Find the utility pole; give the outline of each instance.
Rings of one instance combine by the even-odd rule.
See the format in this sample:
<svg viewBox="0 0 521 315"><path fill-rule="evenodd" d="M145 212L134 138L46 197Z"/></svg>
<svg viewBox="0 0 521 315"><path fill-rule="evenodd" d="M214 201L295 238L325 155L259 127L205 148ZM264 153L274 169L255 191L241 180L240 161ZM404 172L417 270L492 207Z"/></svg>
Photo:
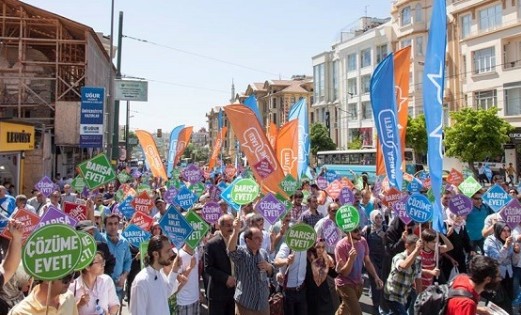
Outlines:
<svg viewBox="0 0 521 315"><path fill-rule="evenodd" d="M112 150L112 162L116 165L119 158L119 112L120 104L119 100L114 100L114 113L113 117L114 119L113 123L114 129L113 127ZM122 35L123 27L123 13L121 10L119 13L118 42L117 57L117 66L116 79L121 79L121 61L122 43L123 33Z"/></svg>

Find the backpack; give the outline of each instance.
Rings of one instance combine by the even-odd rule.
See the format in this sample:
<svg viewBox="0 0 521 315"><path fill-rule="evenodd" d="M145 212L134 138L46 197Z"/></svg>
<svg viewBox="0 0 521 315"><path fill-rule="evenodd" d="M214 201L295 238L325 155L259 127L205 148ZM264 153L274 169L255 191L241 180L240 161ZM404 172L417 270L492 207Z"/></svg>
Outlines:
<svg viewBox="0 0 521 315"><path fill-rule="evenodd" d="M426 288L423 292L418 295L414 305L414 314L419 315L445 315L448 300L453 297L466 297L474 300L474 297L472 293L463 289L452 289L449 284L438 285L437 283Z"/></svg>

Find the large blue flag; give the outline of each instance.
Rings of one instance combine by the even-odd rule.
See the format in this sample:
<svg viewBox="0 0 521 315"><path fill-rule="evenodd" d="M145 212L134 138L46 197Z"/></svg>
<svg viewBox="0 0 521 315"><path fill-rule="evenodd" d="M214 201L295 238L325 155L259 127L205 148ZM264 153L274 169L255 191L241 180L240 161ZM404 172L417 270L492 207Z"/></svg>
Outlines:
<svg viewBox="0 0 521 315"><path fill-rule="evenodd" d="M176 150L179 134L184 127L184 125L181 125L176 127L171 131L170 136L169 149L167 161L167 176L171 177L170 176L173 169L173 165L176 153Z"/></svg>
<svg viewBox="0 0 521 315"><path fill-rule="evenodd" d="M264 129L264 125L262 117L259 110L257 100L255 96L254 95L250 95L247 99L244 100L244 105L251 109L255 114L262 128L263 127Z"/></svg>
<svg viewBox="0 0 521 315"><path fill-rule="evenodd" d="M301 178L303 174L309 173L308 172L309 159L310 149L309 126L307 106L305 97L301 99L291 107L289 114L288 121L298 119L298 140L299 144L298 146L299 150L298 155L298 177Z"/></svg>
<svg viewBox="0 0 521 315"><path fill-rule="evenodd" d="M222 108L219 109L218 118L218 130L220 131L222 129L223 125L223 115Z"/></svg>
<svg viewBox="0 0 521 315"><path fill-rule="evenodd" d="M370 85L370 96L376 128L385 163L387 176L391 185L401 190L403 177L401 166L402 161L400 136L398 131L397 120L397 111L395 94L394 71L394 54L389 54L375 69L371 78Z"/></svg>
<svg viewBox="0 0 521 315"><path fill-rule="evenodd" d="M433 227L436 231L441 232L445 230L443 220L441 201L442 175L443 164L442 141L442 114L443 96L445 76L446 38L446 4L445 0L434 0L425 61L423 80L423 102L428 139L428 151L427 156L432 189L435 199L433 209Z"/></svg>

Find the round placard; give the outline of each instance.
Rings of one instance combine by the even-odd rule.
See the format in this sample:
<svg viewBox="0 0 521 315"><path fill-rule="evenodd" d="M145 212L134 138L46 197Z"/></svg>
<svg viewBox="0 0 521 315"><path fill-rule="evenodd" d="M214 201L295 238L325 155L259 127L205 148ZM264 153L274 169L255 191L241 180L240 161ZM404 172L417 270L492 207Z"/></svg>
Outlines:
<svg viewBox="0 0 521 315"><path fill-rule="evenodd" d="M360 220L360 215L358 211L354 206L349 205L345 205L337 210L335 219L337 224L342 231L347 232L351 232L359 226Z"/></svg>
<svg viewBox="0 0 521 315"><path fill-rule="evenodd" d="M294 251L298 252L307 250L313 246L316 240L317 236L316 232L313 227L307 224L303 223L298 223L300 224L295 224L290 227L287 232L285 241L289 248Z"/></svg>

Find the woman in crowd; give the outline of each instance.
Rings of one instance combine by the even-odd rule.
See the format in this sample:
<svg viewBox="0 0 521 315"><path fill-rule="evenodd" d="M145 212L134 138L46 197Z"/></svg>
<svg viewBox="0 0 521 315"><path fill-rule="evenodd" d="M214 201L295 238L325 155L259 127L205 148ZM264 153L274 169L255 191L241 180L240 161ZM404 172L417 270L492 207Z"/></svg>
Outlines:
<svg viewBox="0 0 521 315"><path fill-rule="evenodd" d="M385 254L384 238L387 227L383 222L384 222L382 214L379 210L374 210L369 213L370 223L364 230L364 236L367 241L369 249L369 255L371 262L372 262L379 277L382 277L383 262ZM370 276L371 292L371 298L372 298L374 314L378 313L382 292L382 290L377 288L377 285L373 277Z"/></svg>
<svg viewBox="0 0 521 315"><path fill-rule="evenodd" d="M306 287L306 292L308 304L308 315L331 315L334 313L331 295L326 279L330 268L334 268L334 263L332 258L325 251L325 239L318 239L313 247L309 249L307 257L308 261L305 281Z"/></svg>
<svg viewBox="0 0 521 315"><path fill-rule="evenodd" d="M454 247L451 251L443 254L442 263L442 271L445 279L449 280L451 271L454 266L458 267L458 271L461 273L466 273L466 255L472 256L476 254L472 249L467 231L465 225L465 218L457 215L447 210L447 220L445 221L447 229L446 237L450 240Z"/></svg>
<svg viewBox="0 0 521 315"><path fill-rule="evenodd" d="M105 260L102 252L97 251L95 255L94 259L90 265L81 271L81 275L70 284L69 289L75 296L79 315L90 315L94 314L99 315L117 314L120 306L119 298L117 297L114 283L110 277L104 274L104 270Z"/></svg>

